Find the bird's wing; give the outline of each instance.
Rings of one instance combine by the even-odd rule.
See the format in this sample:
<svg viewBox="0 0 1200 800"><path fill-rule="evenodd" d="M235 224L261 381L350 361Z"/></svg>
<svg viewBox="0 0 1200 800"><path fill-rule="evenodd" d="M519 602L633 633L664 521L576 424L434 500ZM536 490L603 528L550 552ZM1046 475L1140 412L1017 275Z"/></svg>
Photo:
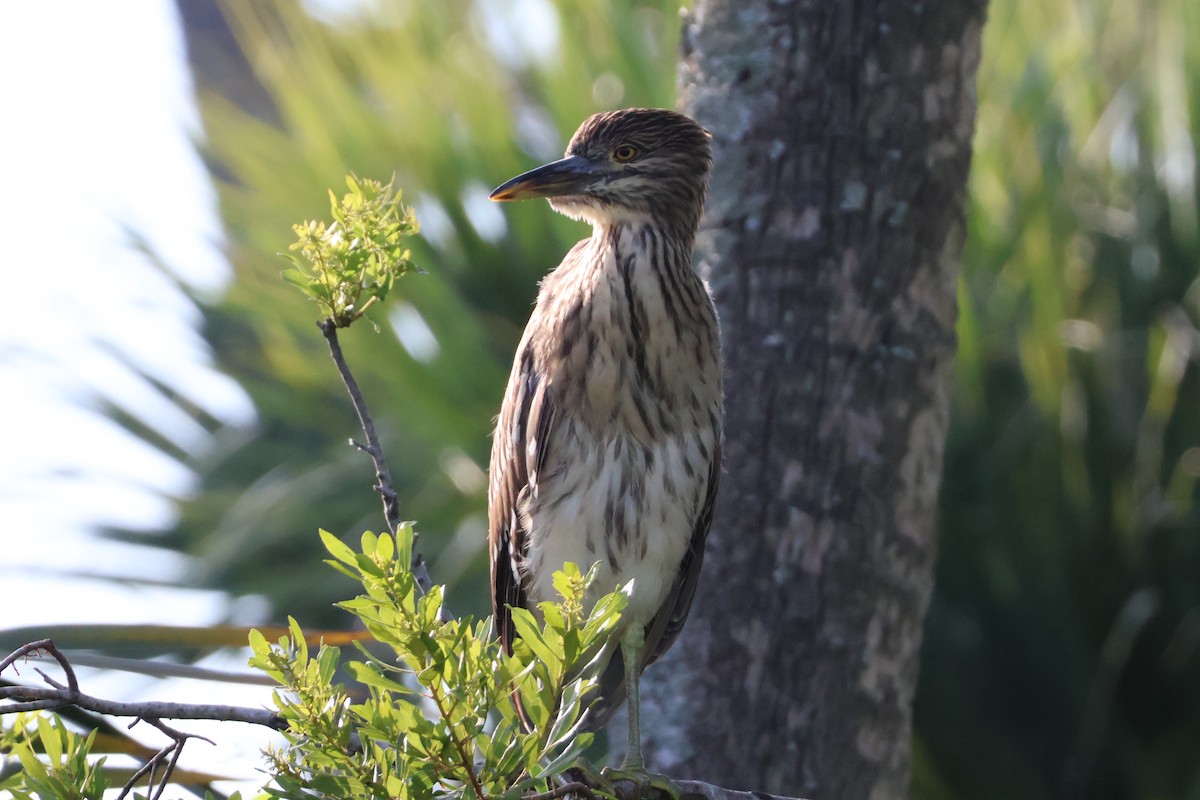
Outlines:
<svg viewBox="0 0 1200 800"><path fill-rule="evenodd" d="M551 405L545 402L545 387L534 365L532 349L522 342L510 379L495 431L490 468L489 497L489 543L490 547L493 609L496 631L507 652L511 652L515 635L510 608L526 606L526 598L519 567L526 554L526 532L522 511L530 496L536 495L538 474L545 460L546 442L552 421Z"/></svg>

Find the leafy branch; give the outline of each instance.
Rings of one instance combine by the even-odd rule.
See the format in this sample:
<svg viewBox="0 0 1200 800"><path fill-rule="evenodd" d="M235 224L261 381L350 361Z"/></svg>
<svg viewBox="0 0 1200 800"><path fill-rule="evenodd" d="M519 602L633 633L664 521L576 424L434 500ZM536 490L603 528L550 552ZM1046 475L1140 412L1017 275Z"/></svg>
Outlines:
<svg viewBox="0 0 1200 800"><path fill-rule="evenodd" d="M300 253L300 257L284 254L294 267L284 271L283 277L316 302L335 327L348 327L377 303L384 300L398 278L416 269L404 239L419 232L419 225L411 208L403 205L401 191L393 187L394 181L383 183L350 175L345 180L350 191L340 199L330 190L332 223L312 219L292 227L298 239L289 249Z"/></svg>
<svg viewBox="0 0 1200 800"><path fill-rule="evenodd" d="M332 358L355 408L366 442L349 442L372 458L377 476L373 487L382 500L387 528L394 536L401 522L399 502L392 478L368 405L346 360L337 335L337 328L347 328L388 295L397 279L417 269L403 240L419 232L419 225L411 208L401 204L402 192L392 184L347 175L346 182L350 191L340 199L330 190L332 223L310 220L293 227L298 240L289 247L301 255L284 254L294 267L283 272L283 277L320 305L324 316L317 324L326 340ZM415 550L412 566L422 591L429 591L433 585L423 558Z"/></svg>
<svg viewBox="0 0 1200 800"><path fill-rule="evenodd" d="M364 533L360 552L322 530L332 567L359 580L364 594L339 605L356 616L376 640L370 647L355 641L361 658L343 663L340 649L322 644L314 655L299 624L289 619L289 632L272 644L257 630L250 634L251 664L277 681L276 710L170 703L119 703L83 694L67 659L48 639L27 644L0 662L3 669L39 652L52 656L67 674L65 684L42 674L49 687L0 686L0 713L78 707L114 716L134 716L167 734L171 741L130 778L122 797L143 777L149 777L156 794L169 781L185 742L194 736L169 728L162 719L205 719L249 721L283 731L288 745L268 752L275 784L265 791L278 798L310 798L315 791L351 800L413 797L436 799L554 796L564 782L559 777L579 759L593 735L583 731L587 697L596 687L595 668L571 657L596 652L614 631L626 596L614 591L585 615L581 600L594 578L571 566L556 578L563 600L541 605L545 623L528 632L531 645L507 654L491 632L491 620L442 619L442 586L422 593L411 569L413 526L402 524L397 535ZM0 783L0 788L23 798L33 786L99 786L93 794L49 794L99 799L107 783L93 775L100 764L87 764L80 754L90 752L91 738L58 731L62 724L42 718L26 726L24 737L9 734L23 770ZM528 732L509 701L509 691L517 691L533 712ZM35 740L50 757L48 765L36 757ZM355 683L349 690L337 679L348 674Z"/></svg>
<svg viewBox="0 0 1200 800"><path fill-rule="evenodd" d="M22 769L14 778L0 781L0 786L17 798L49 797L102 797L108 785L102 760L89 761L96 731L85 737L76 736L55 717L27 716L32 712L73 707L108 716L127 716L136 718L130 727L142 721L166 735L169 741L129 777L117 799L127 797L139 781L145 778L155 800L163 795L188 740L197 739L211 743L209 739L169 727L163 719L203 719L245 722L280 729L285 725L283 718L267 710L214 704L196 704L161 702L118 702L81 693L73 666L50 639L27 643L0 661L0 671L15 667L18 661L44 654L57 662L65 675L65 684L36 669L48 686L0 685L0 714L20 713L15 725L0 734L0 752L13 751ZM39 749L50 762L44 765L35 755Z"/></svg>
<svg viewBox="0 0 1200 800"><path fill-rule="evenodd" d="M587 696L595 689L595 671L570 659L568 649L580 654L596 651L615 629L625 596L614 591L586 615L574 613L593 578L569 567L558 585L569 592L559 603L543 603L544 622L533 635L537 647L518 648L509 656L491 634L491 620L441 619L442 586L421 594L409 568L413 530L405 523L395 536L364 533L359 553L324 531L321 536L333 559L327 563L360 581L365 594L339 605L357 616L379 643L378 649L357 645L362 658L343 665L368 697L355 703L347 689L335 681L341 657L336 648L323 647L313 656L294 622L291 633L272 644L259 634L251 636L252 664L275 678L284 690L275 694L279 714L288 722L286 747L269 753L278 786L274 796L299 800L314 790L350 800L402 797L427 798L511 798L555 792L561 775L577 762L593 736L583 731ZM514 690L539 710L526 732L507 696ZM547 652L555 662L548 670L538 655Z"/></svg>

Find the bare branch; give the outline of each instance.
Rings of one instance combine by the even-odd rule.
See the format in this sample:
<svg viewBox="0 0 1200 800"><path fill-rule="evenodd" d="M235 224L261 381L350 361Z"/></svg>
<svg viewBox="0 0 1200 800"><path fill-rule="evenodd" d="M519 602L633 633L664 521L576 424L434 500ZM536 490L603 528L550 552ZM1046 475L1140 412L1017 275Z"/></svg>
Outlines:
<svg viewBox="0 0 1200 800"><path fill-rule="evenodd" d="M316 323L326 339L332 357L350 397L367 440L366 446L350 440L353 444L371 456L375 466L377 483L374 488L379 492L383 501L386 522L390 532L394 534L400 521L399 504L392 486L392 477L381 447L373 420L357 382L349 368L338 340L336 324L332 318Z"/></svg>
<svg viewBox="0 0 1200 800"><path fill-rule="evenodd" d="M43 639L22 646L0 661L0 671L14 664L18 659L44 653L54 658L64 671L67 681L65 685L51 678L40 669L35 670L49 686L0 685L0 715L28 711L57 709L71 706L106 716L134 717L130 729L143 720L166 735L172 740L140 767L123 787L118 800L128 797L136 784L147 777L147 794L154 800L160 800L175 770L185 743L193 737L215 745L212 739L176 730L165 724L162 719L177 719L235 721L261 725L277 730L285 730L288 724L282 717L269 710L225 705L158 702L123 702L94 697L79 691L77 677L69 661L50 639Z"/></svg>
<svg viewBox="0 0 1200 800"><path fill-rule="evenodd" d="M52 678L39 668L35 668L35 672L42 677L43 681L54 688L66 691L70 689Z"/></svg>
<svg viewBox="0 0 1200 800"><path fill-rule="evenodd" d="M0 661L0 671L14 664L18 659L44 653L54 658L63 670L67 679L66 686L52 679L39 669L36 670L50 686L40 687L17 685L0 686L0 702L0 714L73 706L104 715L137 717L159 727L161 719L197 719L242 722L261 725L278 730L287 729L286 721L270 710L224 705L157 702L126 702L106 700L88 695L79 691L77 678L73 668L65 656L50 639L42 639L21 646Z"/></svg>
<svg viewBox="0 0 1200 800"><path fill-rule="evenodd" d="M51 687L1 686L0 701L12 700L8 703L0 703L0 714L74 706L82 709L109 716L136 717L146 720L175 719L233 721L259 725L285 731L287 724L284 719L269 709L213 704L198 704L163 702L128 702L107 700L76 691Z"/></svg>
<svg viewBox="0 0 1200 800"><path fill-rule="evenodd" d="M331 317L316 323L327 341L331 356L337 368L353 404L366 440L366 445L351 439L350 444L366 453L372 458L376 472L376 482L373 488L381 497L388 530L394 535L401 521L398 497L392 483L392 477L377 434L374 422L360 389L346 361L337 336L337 325ZM425 561L416 546L418 536L414 531L414 544L411 568L421 593L428 593L433 585Z"/></svg>
<svg viewBox="0 0 1200 800"><path fill-rule="evenodd" d="M734 790L695 780L677 780L663 776L643 776L654 780L640 782L625 774L610 775L596 769L589 763L582 759L564 774L572 781L546 793L526 795L522 800L548 800L568 796L594 800L601 797L619 800L804 800L797 797L790 797L763 792ZM658 778L665 778L665 787Z"/></svg>
<svg viewBox="0 0 1200 800"><path fill-rule="evenodd" d="M153 796L153 800L159 800L170 781L187 740L193 738L215 745L213 741L205 737L176 730L155 719L144 719L138 718L127 727L132 728L140 721L145 721L169 737L172 741L159 751L131 776L118 796L117 800L125 798L141 778L148 776L147 789L148 793L158 787ZM168 761L160 779L157 775L158 768L164 761Z"/></svg>
<svg viewBox="0 0 1200 800"><path fill-rule="evenodd" d="M0 714L45 710L59 708L71 704L58 699L48 700L26 702L16 702L0 706ZM0 694L0 699L4 696Z"/></svg>
<svg viewBox="0 0 1200 800"><path fill-rule="evenodd" d="M73 669L67 660L50 639L43 639L25 644L0 661L0 673L20 658L43 653L54 658L63 670L67 680L66 690L72 692L78 692L78 681ZM50 679L40 670L35 670L49 683L58 688L63 688Z"/></svg>

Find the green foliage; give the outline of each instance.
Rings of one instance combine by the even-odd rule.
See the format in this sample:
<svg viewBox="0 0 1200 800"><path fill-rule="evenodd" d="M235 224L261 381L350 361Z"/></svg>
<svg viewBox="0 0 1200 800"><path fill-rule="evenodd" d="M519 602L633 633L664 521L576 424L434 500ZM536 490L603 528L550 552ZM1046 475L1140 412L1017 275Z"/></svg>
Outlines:
<svg viewBox="0 0 1200 800"><path fill-rule="evenodd" d="M54 798L58 800L102 800L108 785L103 758L89 760L96 732L83 736L72 731L56 716L17 714L0 729L0 755L18 760L19 768L0 782L0 790L17 800L35 800L39 798Z"/></svg>
<svg viewBox="0 0 1200 800"><path fill-rule="evenodd" d="M120 723L110 724L109 718L73 707L64 707L58 713L38 712L4 714L0 721L0 798L20 800L101 800L116 787L129 786L136 774L138 784L151 778L156 782L150 796L161 790L169 759L163 759L163 752L139 744L128 736ZM177 767L171 773L172 783L192 787L211 786L225 776ZM138 775L142 764L154 757L161 759L148 774ZM122 766L119 762L122 757L130 757L139 762L138 766ZM146 795L133 792L131 785L129 797L144 800ZM227 800L239 800L241 793L235 793ZM118 756L116 765L109 757Z"/></svg>
<svg viewBox="0 0 1200 800"><path fill-rule="evenodd" d="M584 600L595 579L596 566L585 576L571 563L553 577L562 600L540 604L537 616L525 609L513 609L522 637L509 656L491 633L491 620L444 619L442 585L422 595L411 569L413 528L405 522L395 536L364 533L358 553L324 530L320 534L334 568L361 584L364 594L339 605L356 616L376 640L369 647L355 641L362 659L342 663L340 649L322 644L314 656L298 623L290 618L289 631L273 644L257 630L250 633L251 663L281 685L274 702L288 725L285 747L268 749L272 782L265 790L267 796L300 800L320 796L398 800L426 798L515 798L552 788L548 782L576 763L593 738L583 729L585 705L627 599L621 590L602 596L588 612ZM25 714L0 727L0 756L18 761L14 769L0 760L0 789L16 800L101 800L109 782L104 758L92 758L96 732L79 736L56 717ZM338 681L346 673L354 679L350 689ZM512 703L519 696L525 724Z"/></svg>
<svg viewBox="0 0 1200 800"><path fill-rule="evenodd" d="M377 181L348 176L345 180L350 191L340 200L330 191L332 224L312 219L292 227L299 240L289 248L300 253L303 258L287 255L294 267L283 273L284 278L318 303L327 317L338 327L347 327L377 302L385 300L396 279L414 269L410 252L403 241L420 230L413 211L401 203L401 191L393 188L394 180L385 185Z"/></svg>
<svg viewBox="0 0 1200 800"><path fill-rule="evenodd" d="M413 528L406 524L393 537L365 533L359 553L322 530L322 539L333 559L327 563L361 583L365 594L339 605L354 614L376 638L379 647L358 646L363 659L342 664L357 683L353 692L336 682L340 651L323 645L313 657L297 624L273 646L261 634L251 634L252 665L264 670L285 688L275 699L281 715L289 722L287 747L269 752L275 785L266 790L275 797L301 799L317 794L344 798L399 798L516 797L531 790L548 788L547 781L573 764L593 738L582 731L584 698L595 686L594 667L617 622L626 596L618 592L606 596L586 615L582 600L593 578L570 565L554 579L563 601L541 604L542 625L525 609L514 610L525 643L508 656L491 634L491 620L443 619L441 586L421 596L410 567ZM518 693L531 730L525 732L508 694Z"/></svg>
<svg viewBox="0 0 1200 800"><path fill-rule="evenodd" d="M106 766L107 757L96 757L97 730L84 735L76 732L56 714L21 713L6 717L0 729L0 797L13 800L104 800L105 794L112 786L114 776L125 778L121 773ZM241 800L241 792L234 792L226 800ZM145 800L145 795L134 792L129 795L137 800ZM206 793L206 800L212 800L212 793Z"/></svg>

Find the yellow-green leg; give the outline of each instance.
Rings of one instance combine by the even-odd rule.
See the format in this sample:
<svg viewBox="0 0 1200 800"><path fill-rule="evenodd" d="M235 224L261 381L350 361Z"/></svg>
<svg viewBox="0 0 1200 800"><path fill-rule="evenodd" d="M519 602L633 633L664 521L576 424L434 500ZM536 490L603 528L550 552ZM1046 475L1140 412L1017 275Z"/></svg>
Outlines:
<svg viewBox="0 0 1200 800"><path fill-rule="evenodd" d="M607 769L603 771L604 778L616 789L618 783L627 782L633 784L633 796L648 797L657 792L669 797L679 797L682 791L665 776L646 773L640 737L640 715L639 682L644 644L644 629L638 625L633 625L621 636L620 645L625 668L627 699L628 732L626 753L621 767L617 770ZM618 796L630 796L630 793L617 791Z"/></svg>
<svg viewBox="0 0 1200 800"><path fill-rule="evenodd" d="M628 723L627 748L621 769L627 772L645 772L645 765L641 747L640 730L639 680L641 669L641 660L644 643L644 629L639 625L631 625L622 636L620 644L625 667L625 677L627 696L627 709Z"/></svg>

